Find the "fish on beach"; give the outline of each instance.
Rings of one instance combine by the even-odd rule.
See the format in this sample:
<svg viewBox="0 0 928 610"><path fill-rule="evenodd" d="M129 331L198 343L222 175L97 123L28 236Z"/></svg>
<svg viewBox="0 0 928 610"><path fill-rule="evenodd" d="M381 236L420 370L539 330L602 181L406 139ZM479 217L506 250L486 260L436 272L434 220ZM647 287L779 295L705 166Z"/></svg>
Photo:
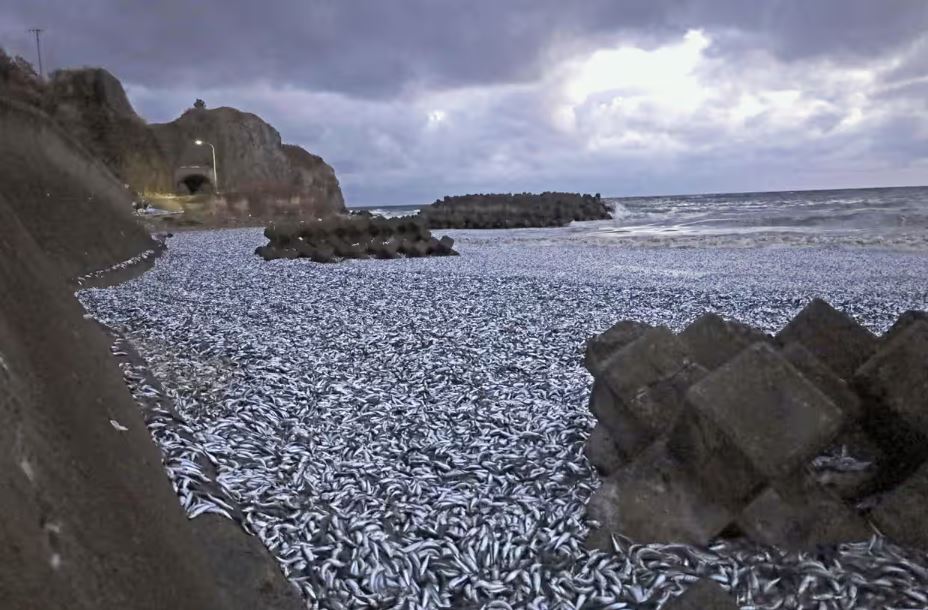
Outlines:
<svg viewBox="0 0 928 610"><path fill-rule="evenodd" d="M928 560L878 539L839 546L826 558L750 546L736 540L720 540L705 548L614 540L614 553L587 550L585 504L600 480L582 452L593 421L586 404L590 382L579 355L583 339L623 316L679 326L710 303L723 305L733 315L769 329L790 319L801 302L796 284L729 278L710 287L635 271L633 287L597 247L580 244L554 250L457 237L463 255L452 259L363 261L323 267L300 261L264 262L250 253L261 234L251 229L179 235L149 273L128 285L80 291L80 298L94 318L122 332L112 350L162 456L163 466L189 518L213 513L235 521L263 542L311 608L585 608L658 608L703 577L715 580L744 606L761 609L923 607L928 596ZM837 284L860 301L860 318L875 326L890 322L895 309L924 307L907 285L875 287L873 296L861 295L859 287ZM788 266L796 261L789 253L738 254L741 268ZM839 454L822 457L822 466L857 467ZM879 255L873 265L897 266L901 260ZM705 265L701 254L688 253L693 265Z"/></svg>

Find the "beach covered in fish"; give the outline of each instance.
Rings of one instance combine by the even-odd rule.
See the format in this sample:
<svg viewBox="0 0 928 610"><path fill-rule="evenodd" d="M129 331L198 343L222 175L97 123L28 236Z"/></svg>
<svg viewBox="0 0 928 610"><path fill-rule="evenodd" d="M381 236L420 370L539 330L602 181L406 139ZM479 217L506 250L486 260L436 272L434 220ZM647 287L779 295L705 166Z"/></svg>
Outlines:
<svg viewBox="0 0 928 610"><path fill-rule="evenodd" d="M601 482L582 451L594 422L587 406L592 379L582 365L585 339L625 318L680 329L708 309L775 333L813 297L823 297L877 333L886 329L903 310L928 309L928 253L852 247L686 248L628 247L584 237L577 224L560 230L450 231L461 257L316 264L307 260L263 260L252 252L265 241L258 229L187 232L170 239L169 248L146 275L112 288L83 290L78 295L90 314L122 335L147 360L147 372L126 364L123 372L136 397L155 405L146 418L180 500L191 517L214 512L235 520L264 543L312 608L657 608L703 576L731 591L744 608L916 608L928 606L928 559L875 538L825 553L794 554L722 540L708 547L620 544L616 554L585 550L587 500Z"/></svg>

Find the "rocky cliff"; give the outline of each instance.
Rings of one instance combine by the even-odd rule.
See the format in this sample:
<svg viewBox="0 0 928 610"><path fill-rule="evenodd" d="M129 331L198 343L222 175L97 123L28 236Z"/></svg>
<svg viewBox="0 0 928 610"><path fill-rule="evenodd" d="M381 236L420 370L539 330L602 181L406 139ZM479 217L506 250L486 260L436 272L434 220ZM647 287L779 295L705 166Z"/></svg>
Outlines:
<svg viewBox="0 0 928 610"><path fill-rule="evenodd" d="M130 192L117 180L104 163L94 156L64 129L38 109L0 96L0 182L7 206L42 250L66 276L71 277L127 259L154 245L147 233L132 221Z"/></svg>
<svg viewBox="0 0 928 610"><path fill-rule="evenodd" d="M55 72L48 84L48 109L55 119L91 150L124 182L137 191L171 192L173 173L166 155L152 131L134 111L119 80L101 67Z"/></svg>
<svg viewBox="0 0 928 610"><path fill-rule="evenodd" d="M40 109L51 117L98 158L125 184L138 193L156 195L223 194L209 202L215 213L268 219L277 216L314 217L345 210L344 201L334 170L321 158L297 146L283 144L279 132L256 115L231 108L190 108L174 121L161 124L148 124L136 114L119 80L106 70L99 68L59 70L44 84L24 61L8 57L0 50L0 94ZM196 139L208 142L215 146L219 185L214 184L210 146L196 146ZM181 172L193 173L194 180L185 181Z"/></svg>
<svg viewBox="0 0 928 610"><path fill-rule="evenodd" d="M0 72L0 295L0 607L14 609L52 608L95 609L295 609L301 607L298 596L258 541L243 534L235 522L216 518L187 520L162 468L161 458L111 356L111 340L98 325L86 319L69 286L74 276L113 265L156 245L132 220L130 193L108 167L41 109L47 100L44 87L11 85Z"/></svg>
<svg viewBox="0 0 928 610"><path fill-rule="evenodd" d="M201 140L214 145L218 169L218 185L209 185L215 190L220 190L228 201L248 199L250 213L257 216L269 216L290 211L297 213L301 210L328 213L345 211L343 196L333 169L318 157L297 146L283 144L279 132L256 115L227 107L213 109L191 108L171 123L155 124L149 126L165 154L169 167L195 166L208 168L212 166L212 152L208 145L199 146L194 142ZM155 185L141 184L141 190L152 190ZM185 191L184 185L175 185L175 190Z"/></svg>

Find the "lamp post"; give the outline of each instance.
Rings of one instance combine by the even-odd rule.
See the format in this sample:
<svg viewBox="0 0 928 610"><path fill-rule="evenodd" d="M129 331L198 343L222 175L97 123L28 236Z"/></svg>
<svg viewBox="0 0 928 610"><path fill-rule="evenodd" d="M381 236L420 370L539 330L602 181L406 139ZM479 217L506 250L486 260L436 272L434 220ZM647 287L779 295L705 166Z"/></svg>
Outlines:
<svg viewBox="0 0 928 610"><path fill-rule="evenodd" d="M216 160L216 155L215 148L211 143L198 139L194 143L199 146L206 144L211 147L212 153L212 157L214 176L215 186L215 190L218 195L219 189L218 170Z"/></svg>

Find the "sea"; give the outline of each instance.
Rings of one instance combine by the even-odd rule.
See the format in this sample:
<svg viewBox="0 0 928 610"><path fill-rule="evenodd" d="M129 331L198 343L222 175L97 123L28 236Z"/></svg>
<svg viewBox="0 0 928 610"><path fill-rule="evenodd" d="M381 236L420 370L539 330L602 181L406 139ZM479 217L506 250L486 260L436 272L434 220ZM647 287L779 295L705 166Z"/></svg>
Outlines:
<svg viewBox="0 0 928 610"><path fill-rule="evenodd" d="M609 198L613 219L605 221L576 222L564 229L520 229L509 233L530 232L537 237L579 239L599 243L627 243L639 246L676 247L732 247L855 246L910 250L928 250L928 187L896 187L857 189L735 193ZM417 213L421 206L370 206L362 209L387 216L401 216Z"/></svg>

